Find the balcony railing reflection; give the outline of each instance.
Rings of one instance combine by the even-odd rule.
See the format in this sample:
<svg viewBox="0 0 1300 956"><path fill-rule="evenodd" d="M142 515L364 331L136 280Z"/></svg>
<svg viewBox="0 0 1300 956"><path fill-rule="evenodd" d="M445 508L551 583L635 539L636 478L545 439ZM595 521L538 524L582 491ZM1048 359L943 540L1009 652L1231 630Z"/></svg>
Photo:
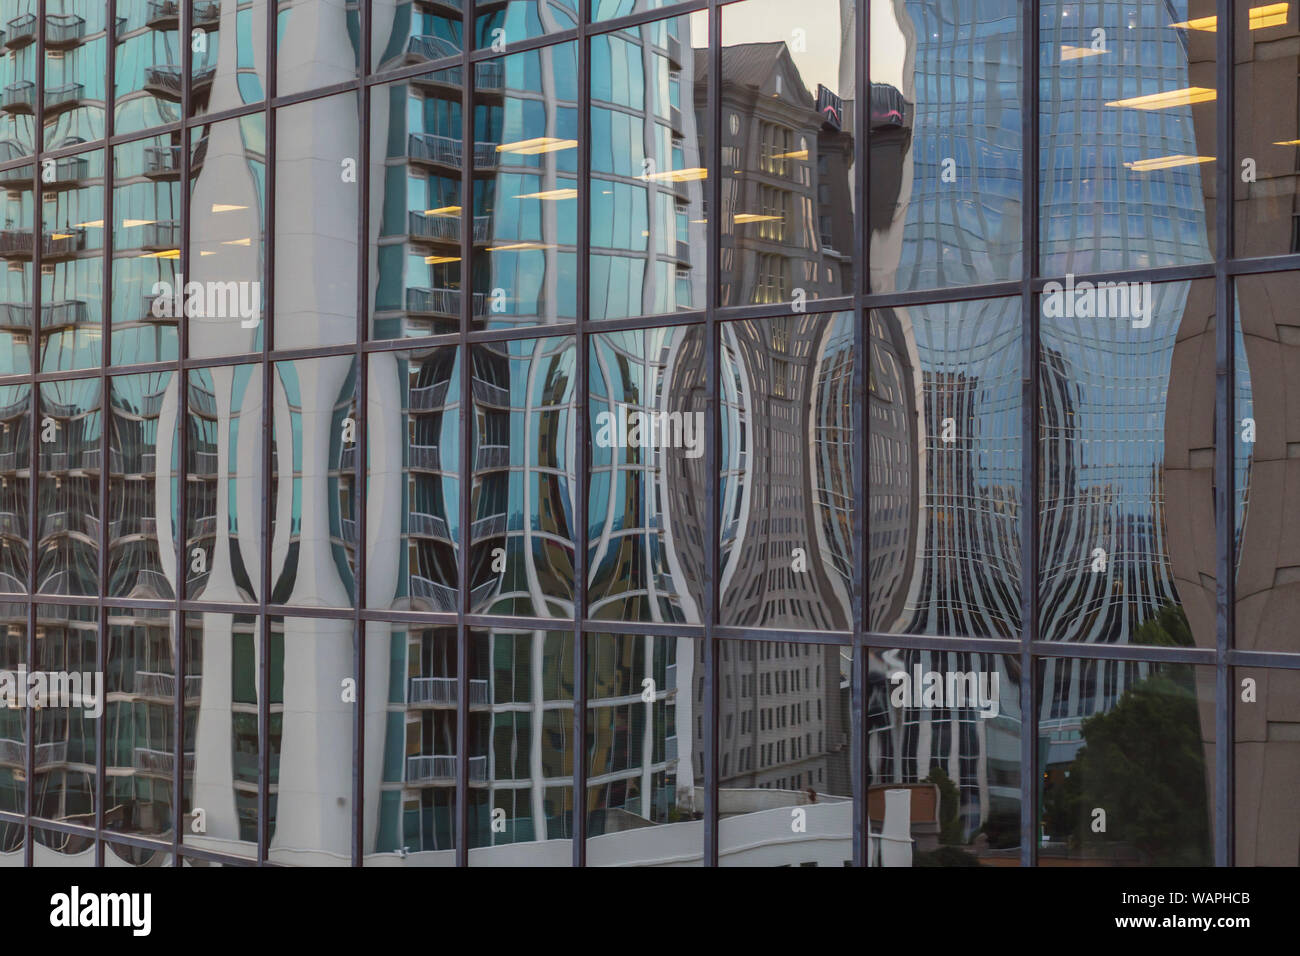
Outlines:
<svg viewBox="0 0 1300 956"><path fill-rule="evenodd" d="M454 783L457 778L457 760L456 756L440 755L415 755L407 757L406 772L406 782L411 783ZM469 757L469 778L471 782L487 782L487 756Z"/></svg>
<svg viewBox="0 0 1300 956"><path fill-rule="evenodd" d="M148 671L137 671L134 675L134 692L136 696L164 702L174 702L176 687L176 676L172 673ZM188 675L184 680L184 700L197 700L201 693L202 675Z"/></svg>
<svg viewBox="0 0 1300 956"><path fill-rule="evenodd" d="M47 117L76 108L82 101L85 90L84 83L74 82L55 87L47 87L44 96L44 109Z"/></svg>
<svg viewBox="0 0 1300 956"><path fill-rule="evenodd" d="M458 171L462 165L463 149L462 141L458 138L428 133L410 133L408 137L408 156L412 161L448 167ZM475 169L495 169L497 165L497 144L492 142L475 142L473 146Z"/></svg>
<svg viewBox="0 0 1300 956"><path fill-rule="evenodd" d="M172 751L137 746L134 750L134 767L137 772L152 776L172 777L175 765L175 759ZM182 761L183 773L193 774L195 753L191 751L182 753Z"/></svg>
<svg viewBox="0 0 1300 956"><path fill-rule="evenodd" d="M408 397L408 411L427 411L443 407L445 403L449 381L443 381L424 386L410 389Z"/></svg>
<svg viewBox="0 0 1300 956"><path fill-rule="evenodd" d="M149 0L146 9L146 26L154 30L163 31L176 30L180 27L181 0ZM191 27L207 30L213 29L218 25L220 17L220 0L195 0L191 13Z"/></svg>
<svg viewBox="0 0 1300 956"><path fill-rule="evenodd" d="M181 148L175 145L146 147L144 151L144 175L150 179L165 180L177 178L180 174Z"/></svg>
<svg viewBox="0 0 1300 956"><path fill-rule="evenodd" d="M178 220L149 222L141 227L141 235L139 248L149 251L165 251L179 248L181 239L181 225Z"/></svg>
<svg viewBox="0 0 1300 956"><path fill-rule="evenodd" d="M462 292L458 289L440 288L408 287L406 291L406 312L416 316L440 316L450 318L459 317ZM487 306L486 295L482 293L473 293L473 311L476 316L485 315Z"/></svg>
<svg viewBox="0 0 1300 956"><path fill-rule="evenodd" d="M450 541L449 531L445 520L440 516L415 511L409 513L408 523L409 533L421 536Z"/></svg>
<svg viewBox="0 0 1300 956"><path fill-rule="evenodd" d="M442 705L453 706L459 703L458 679L450 677L413 677L408 679L408 694L407 703L411 705ZM470 679L470 704L476 706L488 706L489 687L488 681L484 679Z"/></svg>
<svg viewBox="0 0 1300 956"><path fill-rule="evenodd" d="M42 256L47 261L69 258L86 247L85 229L71 229L42 235ZM30 231L14 230L0 230L0 257L23 259L32 258L33 235Z"/></svg>
<svg viewBox="0 0 1300 956"><path fill-rule="evenodd" d="M440 454L438 446L413 444L408 447L408 465L412 470L429 471L440 471Z"/></svg>
<svg viewBox="0 0 1300 956"><path fill-rule="evenodd" d="M46 22L45 31L45 42L47 48L61 49L76 45L81 42L85 35L85 18L75 14L59 14L47 13L45 18Z"/></svg>
<svg viewBox="0 0 1300 956"><path fill-rule="evenodd" d="M35 769L40 770L67 763L68 744L65 740L36 744L34 756ZM25 765L25 742L8 738L0 738L0 765L22 769Z"/></svg>
<svg viewBox="0 0 1300 956"><path fill-rule="evenodd" d="M34 42L36 38L37 18L35 14L29 13L11 19L7 21L4 33L4 46L11 49L16 49Z"/></svg>
<svg viewBox="0 0 1300 956"><path fill-rule="evenodd" d="M164 64L144 68L144 90L161 99L179 103L182 92L182 67L172 64ZM193 73L191 77L191 96L198 99L206 95L209 91L216 72L215 68L205 68Z"/></svg>
<svg viewBox="0 0 1300 956"><path fill-rule="evenodd" d="M459 215L430 215L420 211L409 211L408 216L408 233L412 239L436 242L459 243L461 235L461 221ZM491 230L491 216L475 216L473 223L473 237L476 244L489 241Z"/></svg>
<svg viewBox="0 0 1300 956"><path fill-rule="evenodd" d="M433 611L456 612L457 594L456 589L417 575L411 575L409 581L411 597L428 601Z"/></svg>
<svg viewBox="0 0 1300 956"><path fill-rule="evenodd" d="M483 444L478 446L475 457L475 472L508 468L510 464L510 450L508 445Z"/></svg>
<svg viewBox="0 0 1300 956"><path fill-rule="evenodd" d="M30 114L34 112L35 96L35 83L28 81L21 81L5 87L0 93L0 110L13 114Z"/></svg>

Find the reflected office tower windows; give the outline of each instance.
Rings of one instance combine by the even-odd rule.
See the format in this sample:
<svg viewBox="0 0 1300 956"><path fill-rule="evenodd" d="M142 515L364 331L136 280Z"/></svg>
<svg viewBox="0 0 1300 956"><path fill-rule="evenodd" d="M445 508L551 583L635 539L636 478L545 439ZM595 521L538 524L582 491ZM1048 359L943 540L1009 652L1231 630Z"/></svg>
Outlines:
<svg viewBox="0 0 1300 956"><path fill-rule="evenodd" d="M31 497L32 402L33 388L31 384L0 384L0 593L21 594L28 592L31 555L29 520ZM5 622L0 618L0 628Z"/></svg>
<svg viewBox="0 0 1300 956"><path fill-rule="evenodd" d="M1023 241L1021 177L1024 150L1021 129L1022 83L1020 5L1012 0L906 0L876 13L871 26L870 150L872 186L871 233L872 291L883 292L978 284L1020 278Z"/></svg>
<svg viewBox="0 0 1300 956"><path fill-rule="evenodd" d="M848 631L852 628L851 581L853 565L853 313L807 314L723 324L722 335L721 528L721 624L739 626Z"/></svg>
<svg viewBox="0 0 1300 956"><path fill-rule="evenodd" d="M176 360L178 349L178 324L183 308L178 308L177 295L182 289L180 183L181 147L176 133L131 142L113 149L112 300L111 362L117 365Z"/></svg>
<svg viewBox="0 0 1300 956"><path fill-rule="evenodd" d="M812 0L794 7L779 0L749 0L721 7L721 140L722 210L719 293L721 306L771 304L852 294L856 285L853 262L857 224L854 187L855 45L852 16L838 0ZM695 112L707 117L707 57L701 49L695 59Z"/></svg>
<svg viewBox="0 0 1300 956"><path fill-rule="evenodd" d="M455 345L410 352L380 352L370 355L366 437L367 571L366 606L396 610L454 612L458 609L460 518L460 462L461 365Z"/></svg>
<svg viewBox="0 0 1300 956"><path fill-rule="evenodd" d="M702 622L707 526L705 507L707 482L705 453L706 407L705 335L701 325L596 334L591 339L589 358L588 431L591 469L588 502L588 618L696 624Z"/></svg>
<svg viewBox="0 0 1300 956"><path fill-rule="evenodd" d="M968 302L874 310L869 315L872 354L869 380L870 450L870 630L949 636L1017 637L1021 628L1020 551L1022 491L1021 310L1019 299L987 299Z"/></svg>
<svg viewBox="0 0 1300 956"><path fill-rule="evenodd" d="M188 0L191 6L191 27L191 55L189 115L216 114L245 105L261 102L265 97L267 48L267 0ZM173 84L179 97L181 67L159 77L160 84ZM294 5L308 10L320 7L319 1Z"/></svg>
<svg viewBox="0 0 1300 956"><path fill-rule="evenodd" d="M107 593L115 597L169 601L176 595L176 550L179 485L177 478L179 457L179 379L173 370L110 378L108 541L108 572Z"/></svg>
<svg viewBox="0 0 1300 956"><path fill-rule="evenodd" d="M41 314L41 371L58 371L98 367L101 363L103 306L104 190L104 151L100 150L43 162L42 169Z"/></svg>
<svg viewBox="0 0 1300 956"><path fill-rule="evenodd" d="M1013 656L914 649L870 649L868 663L866 762L867 766L868 866L1018 866L1020 861L1021 763L1020 661Z"/></svg>
<svg viewBox="0 0 1300 956"><path fill-rule="evenodd" d="M98 611L93 606L40 604L36 607L37 635L33 672L76 674L80 690L72 696L49 700L47 706L30 709L35 745L32 785L33 815L58 822L94 827L95 819L97 719L91 715L104 700L94 700L94 676L98 671ZM92 837L60 835L68 840L53 846L59 852L75 856L93 845Z"/></svg>
<svg viewBox="0 0 1300 956"><path fill-rule="evenodd" d="M173 809L175 755L176 665L176 635L173 613L161 608L107 608L107 670L104 676L105 764L105 827L119 833L170 840L175 832ZM187 705L198 703L202 682L198 676L186 676L183 696Z"/></svg>
<svg viewBox="0 0 1300 956"><path fill-rule="evenodd" d="M587 634L586 698L587 716L584 749L587 778L586 835L588 865L699 864L703 856L703 780L696 780L694 753L702 741L693 740L695 671L697 638Z"/></svg>
<svg viewBox="0 0 1300 956"><path fill-rule="evenodd" d="M0 811L21 814L25 812L27 793L26 755L30 712L27 708L0 708ZM27 605L0 603L0 668L15 673L27 666ZM0 867L22 866L24 853L23 824L0 820Z"/></svg>
<svg viewBox="0 0 1300 956"><path fill-rule="evenodd" d="M360 38L362 6L353 0L272 0L275 4L277 30L275 39L277 63L276 94L285 96L354 80L359 75L361 59ZM373 5L373 18L384 5L376 1Z"/></svg>
<svg viewBox="0 0 1300 956"><path fill-rule="evenodd" d="M99 379L47 381L39 386L38 460L36 565L36 582L39 593L65 595L96 595L100 589L99 575L101 434L101 384Z"/></svg>
<svg viewBox="0 0 1300 956"><path fill-rule="evenodd" d="M35 192L34 165L28 164L0 172L0 184L5 188L0 195L0 212L4 216L0 228L0 352L0 374L28 374L33 371L32 337L33 333L33 265ZM0 64L8 59L0 55Z"/></svg>
<svg viewBox="0 0 1300 956"><path fill-rule="evenodd" d="M264 335L265 209L266 142L264 114L256 114L203 126L191 131L190 187L191 217L186 284L196 282L203 292L201 304L188 292L171 306L174 315L184 314L189 330L189 354L198 358L260 351Z"/></svg>
<svg viewBox="0 0 1300 956"><path fill-rule="evenodd" d="M363 865L455 866L455 853L459 684L456 628L372 621L366 623L366 683ZM471 800L487 780L485 757L470 761ZM471 711L486 704L484 680L473 679L470 690Z"/></svg>
<svg viewBox="0 0 1300 956"><path fill-rule="evenodd" d="M461 238L462 232L461 173L463 124L462 71L458 68L434 72L394 85L373 87L371 93L369 229L370 333L373 338L389 339L452 333L459 331L462 293ZM486 239L487 220L474 219L475 243ZM494 64L477 64L480 73ZM477 296L474 310L482 308Z"/></svg>
<svg viewBox="0 0 1300 956"><path fill-rule="evenodd" d="M98 0L49 0L44 5L44 147L47 151L104 138L105 109L108 97L105 84L108 29L108 5ZM4 109L11 109L18 104L6 92ZM34 97L29 100L34 111Z"/></svg>
<svg viewBox="0 0 1300 956"><path fill-rule="evenodd" d="M564 43L477 64L475 76L473 165L474 171L473 211L476 234L481 220L487 232L483 243L475 242L472 266L474 299L473 323L476 328L512 328L573 320L577 313L576 271L579 126L576 43Z"/></svg>
<svg viewBox="0 0 1300 956"><path fill-rule="evenodd" d="M1253 175L1241 177L1235 185L1234 240L1236 256L1249 257L1300 253L1300 44L1300 8L1295 3L1235 4L1234 108L1235 112L1233 154L1239 169Z"/></svg>
<svg viewBox="0 0 1300 956"><path fill-rule="evenodd" d="M371 49L371 69L376 73L460 55L463 48L463 27L462 10L467 0L373 0L370 5ZM349 18L356 17L355 12L349 8ZM481 1L478 5L481 11L484 5Z"/></svg>
<svg viewBox="0 0 1300 956"><path fill-rule="evenodd" d="M1300 686L1300 671L1275 669L1237 668L1230 686L1236 696L1234 733L1235 807L1236 813L1234 866L1300 866L1300 818L1296 814L1295 794L1300 791Z"/></svg>
<svg viewBox="0 0 1300 956"><path fill-rule="evenodd" d="M573 706L574 640L571 632L493 630L472 632L469 647L469 865L474 866L570 866L573 852ZM440 678L411 678L411 697L433 705L442 694Z"/></svg>
<svg viewBox="0 0 1300 956"><path fill-rule="evenodd" d="M183 552L186 598L225 603L256 603L261 587L261 564L264 558L262 459L263 454L262 401L262 368L257 365L238 365L189 370L187 377L186 531Z"/></svg>
<svg viewBox="0 0 1300 956"><path fill-rule="evenodd" d="M268 861L280 865L333 866L348 865L351 860L353 713L355 704L345 700L339 690L355 673L354 621L345 619L270 618L268 711L269 789L267 797Z"/></svg>
<svg viewBox="0 0 1300 956"><path fill-rule="evenodd" d="M357 334L357 294L359 261L357 231L358 210L357 164L360 147L358 94L346 93L279 109L276 122L275 312L273 333L278 346L296 348L353 343Z"/></svg>
<svg viewBox="0 0 1300 956"><path fill-rule="evenodd" d="M259 689L258 676L262 636L259 617L252 614L185 614L184 671L188 688L184 700L182 755L182 818L178 821L182 841L188 846L236 857L251 858L257 856L259 823L258 780L263 756L259 748ZM267 786L272 794L279 780L279 761L267 755ZM268 741L278 746L279 741L268 734Z"/></svg>
<svg viewBox="0 0 1300 956"><path fill-rule="evenodd" d="M1237 649L1300 652L1300 638L1295 623L1300 612L1300 530L1293 505L1300 488L1300 419L1296 386L1300 379L1300 316L1295 307L1300 298L1300 272L1277 273L1236 279L1237 347L1237 412L1233 437L1236 450L1237 509L1236 632Z"/></svg>
<svg viewBox="0 0 1300 956"><path fill-rule="evenodd" d="M356 492L357 421L356 390L357 361L349 356L275 363L272 390L270 505L271 601L278 604L330 607L351 607L355 598L356 529L359 509Z"/></svg>
<svg viewBox="0 0 1300 956"><path fill-rule="evenodd" d="M1039 866L1212 866L1211 835L1214 785L1214 677L1212 668L1157 662L1057 658L1037 662Z"/></svg>
<svg viewBox="0 0 1300 956"><path fill-rule="evenodd" d="M182 116L179 80L184 43L180 33L182 0L118 0L116 11L117 16L114 61L114 134L127 134L177 121ZM220 0L207 0L195 4L193 28L208 32L214 24L211 13L219 9Z"/></svg>
<svg viewBox="0 0 1300 956"><path fill-rule="evenodd" d="M0 57L0 154L9 159L32 154L38 146L35 125L35 105L38 47L36 42L38 27L38 0L9 0L3 5L0 45L4 52Z"/></svg>
<svg viewBox="0 0 1300 956"><path fill-rule="evenodd" d="M1044 0L1040 23L1040 268L1045 275L1167 266L1209 260L1214 250L1215 102L1215 3L1210 0Z"/></svg>
<svg viewBox="0 0 1300 956"><path fill-rule="evenodd" d="M1045 292L1041 299L1039 573L1040 636L1045 640L1214 648L1216 587L1213 496L1215 321L1212 280L1163 284L1135 283ZM1085 308L1102 316L1078 315Z"/></svg>
<svg viewBox="0 0 1300 956"><path fill-rule="evenodd" d="M590 319L621 318L701 309L705 306L707 230L703 207L707 180L704 158L706 127L698 110L708 97L694 88L697 81L707 86L707 75L695 63L707 45L707 11L694 15L647 23L621 32L591 38L592 104Z"/></svg>
<svg viewBox="0 0 1300 956"><path fill-rule="evenodd" d="M852 647L784 642L720 641L718 652L719 697L718 758L719 863L724 866L846 866L852 859L854 781L850 766ZM697 730L696 747L705 746ZM697 693L694 705L704 707Z"/></svg>
<svg viewBox="0 0 1300 956"><path fill-rule="evenodd" d="M491 47L500 50L511 43L575 28L579 21L579 0L475 0L475 47Z"/></svg>
<svg viewBox="0 0 1300 956"><path fill-rule="evenodd" d="M577 401L574 391L576 351L572 337L480 344L472 347L473 400L470 586L471 613L573 618L574 530L577 456L575 445Z"/></svg>

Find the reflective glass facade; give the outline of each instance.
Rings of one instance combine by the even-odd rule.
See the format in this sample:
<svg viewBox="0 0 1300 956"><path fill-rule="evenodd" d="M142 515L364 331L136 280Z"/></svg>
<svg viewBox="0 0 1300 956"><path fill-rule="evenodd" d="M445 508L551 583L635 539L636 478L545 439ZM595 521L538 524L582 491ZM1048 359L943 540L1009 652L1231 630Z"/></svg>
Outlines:
<svg viewBox="0 0 1300 956"><path fill-rule="evenodd" d="M1300 5L1179 0L372 0L0 0L0 865L566 866L570 865L1075 866L1300 864L1300 130Z"/></svg>

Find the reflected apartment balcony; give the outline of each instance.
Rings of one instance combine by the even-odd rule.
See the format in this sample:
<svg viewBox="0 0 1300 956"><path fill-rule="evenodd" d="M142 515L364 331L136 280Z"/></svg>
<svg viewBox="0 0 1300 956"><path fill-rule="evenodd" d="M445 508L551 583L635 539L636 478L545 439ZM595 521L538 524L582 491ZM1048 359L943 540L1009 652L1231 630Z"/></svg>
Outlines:
<svg viewBox="0 0 1300 956"><path fill-rule="evenodd" d="M413 318L442 318L450 320L459 320L462 290L446 288L407 287L405 297L406 313ZM486 295L482 293L473 293L473 315L480 316L487 314L487 302Z"/></svg>
<svg viewBox="0 0 1300 956"><path fill-rule="evenodd" d="M445 404L449 382L445 380L425 386L412 388L408 392L408 411L430 411L443 408Z"/></svg>
<svg viewBox="0 0 1300 956"><path fill-rule="evenodd" d="M433 538L447 542L451 541L447 524L441 516L411 510L408 517L408 534L423 537Z"/></svg>
<svg viewBox="0 0 1300 956"><path fill-rule="evenodd" d="M162 31L171 31L180 29L181 0L149 0L146 9L146 26L153 30ZM191 27L209 31L217 28L220 18L220 3L216 0L196 0L191 11Z"/></svg>
<svg viewBox="0 0 1300 956"><path fill-rule="evenodd" d="M54 741L56 742L38 743L35 748L34 765L37 771L67 764L67 751L68 745L66 741ZM0 738L0 765L21 770L25 767L25 741Z"/></svg>
<svg viewBox="0 0 1300 956"><path fill-rule="evenodd" d="M75 82L52 88L47 87L44 96L44 110L47 118L75 109L80 106L83 100L85 89L84 84Z"/></svg>
<svg viewBox="0 0 1300 956"><path fill-rule="evenodd" d="M413 444L408 447L408 468L413 471L434 472L441 471L439 447L433 445Z"/></svg>
<svg viewBox="0 0 1300 956"><path fill-rule="evenodd" d="M508 469L510 465L510 447L506 445L482 444L476 448L474 467L476 473Z"/></svg>
<svg viewBox="0 0 1300 956"><path fill-rule="evenodd" d="M454 613L457 609L457 594L456 589L417 575L411 575L409 580L410 596L414 599L420 599L427 602L433 611Z"/></svg>
<svg viewBox="0 0 1300 956"><path fill-rule="evenodd" d="M141 227L139 248L153 252L162 252L179 249L181 241L181 225L178 220L149 222Z"/></svg>
<svg viewBox="0 0 1300 956"><path fill-rule="evenodd" d="M146 294L143 298L143 304L140 319L141 323L154 324L162 326L173 325L177 324L177 317L167 314L165 309L163 315L154 315L154 306L157 297Z"/></svg>
<svg viewBox="0 0 1300 956"><path fill-rule="evenodd" d="M86 247L85 229L72 229L44 234L42 238L42 262L64 261L75 257L77 253L84 251ZM0 257L26 260L32 258L33 237L31 231L3 230L0 234Z"/></svg>
<svg viewBox="0 0 1300 956"><path fill-rule="evenodd" d="M413 706L456 706L459 702L458 679L447 677L413 677L408 679L408 693L407 704ZM489 702L489 690L488 681L484 679L470 679L470 706L487 706Z"/></svg>
<svg viewBox="0 0 1300 956"><path fill-rule="evenodd" d="M81 535L93 541L97 540L99 531L98 519L83 512L73 511L63 511L43 515L40 519L39 533L42 540L55 535L70 534Z"/></svg>
<svg viewBox="0 0 1300 956"><path fill-rule="evenodd" d="M84 156L60 157L54 162L53 176L47 180L43 179L42 184L43 193L77 188L83 185L90 175L90 163Z"/></svg>
<svg viewBox="0 0 1300 956"><path fill-rule="evenodd" d="M173 64L145 67L144 90L161 99L178 104L181 100L183 71L181 67ZM215 68L206 68L192 74L191 81L191 96L196 102L205 99L210 90L216 72Z"/></svg>
<svg viewBox="0 0 1300 956"><path fill-rule="evenodd" d="M475 401L482 405L486 405L505 410L513 410L510 400L510 395L507 389L476 377L472 381L472 394Z"/></svg>
<svg viewBox="0 0 1300 956"><path fill-rule="evenodd" d="M456 756L438 755L415 755L407 757L406 772L406 783L411 784L454 784L457 779L457 760ZM487 756L469 757L469 778L471 782L484 783L487 779Z"/></svg>
<svg viewBox="0 0 1300 956"><path fill-rule="evenodd" d="M28 115L34 113L35 95L35 84L30 81L21 81L5 87L0 93L0 110L13 115Z"/></svg>
<svg viewBox="0 0 1300 956"><path fill-rule="evenodd" d="M505 535L507 528L507 516L502 513L481 518L472 522L472 540L479 541Z"/></svg>
<svg viewBox="0 0 1300 956"><path fill-rule="evenodd" d="M136 697L161 703L174 703L177 684L175 674L163 672L137 671L134 676L134 693ZM189 675L184 680L184 696L186 701L198 700L201 692L202 682L202 675Z"/></svg>
<svg viewBox="0 0 1300 956"><path fill-rule="evenodd" d="M408 239L413 242L434 244L459 245L461 237L461 220L459 215L430 215L420 211L408 211ZM491 216L475 216L473 223L473 241L480 244L488 242L491 234Z"/></svg>
<svg viewBox="0 0 1300 956"><path fill-rule="evenodd" d="M157 181L167 181L179 179L181 169L181 146L162 146L146 147L144 151L144 168L143 173L147 178Z"/></svg>
<svg viewBox="0 0 1300 956"><path fill-rule="evenodd" d="M464 8L463 0L415 0L415 7L420 11L456 20L460 18ZM482 8L482 2L477 5Z"/></svg>
<svg viewBox="0 0 1300 956"><path fill-rule="evenodd" d="M47 13L45 19L45 44L47 49L67 49L81 43L85 36L85 18L75 14L53 14Z"/></svg>
<svg viewBox="0 0 1300 956"><path fill-rule="evenodd" d="M29 13L7 20L3 46L10 49L17 49L33 43L36 39L37 19L35 14Z"/></svg>
<svg viewBox="0 0 1300 956"><path fill-rule="evenodd" d="M134 767L137 772L149 776L172 778L175 765L174 752L150 748L138 747L134 749ZM193 774L195 753L190 751L182 753L182 767L185 774Z"/></svg>
<svg viewBox="0 0 1300 956"><path fill-rule="evenodd" d="M459 172L462 166L463 148L461 140L453 137L427 133L410 133L408 137L408 159L414 164L441 167L454 172ZM473 147L474 153L474 166L476 170L495 170L497 166L497 144L490 142L475 142Z"/></svg>
<svg viewBox="0 0 1300 956"><path fill-rule="evenodd" d="M459 45L445 38L427 35L413 35L407 40L404 62L409 65L451 58L460 56ZM411 83L431 80L432 76L412 77ZM459 83L459 74L454 81Z"/></svg>

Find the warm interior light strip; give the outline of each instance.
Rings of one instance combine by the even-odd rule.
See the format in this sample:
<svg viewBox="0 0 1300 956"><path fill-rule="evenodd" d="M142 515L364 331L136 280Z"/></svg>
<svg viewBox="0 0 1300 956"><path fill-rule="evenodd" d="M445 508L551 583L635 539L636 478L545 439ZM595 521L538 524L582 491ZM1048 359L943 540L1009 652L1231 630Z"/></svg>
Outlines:
<svg viewBox="0 0 1300 956"><path fill-rule="evenodd" d="M564 200L576 198L578 194L577 190L572 188L561 188L552 190L518 195L513 198L520 199L557 200Z"/></svg>
<svg viewBox="0 0 1300 956"><path fill-rule="evenodd" d="M454 216L458 216L462 211L460 206L446 206L435 209L425 210L423 215L430 216L444 216L449 217Z"/></svg>
<svg viewBox="0 0 1300 956"><path fill-rule="evenodd" d="M782 216L745 213L734 215L733 220L734 224L744 224L760 222L777 221L782 219Z"/></svg>
<svg viewBox="0 0 1300 956"><path fill-rule="evenodd" d="M1214 157L1196 156L1181 154L1150 158L1123 164L1129 169L1140 172L1166 169L1209 162L1213 161Z"/></svg>
<svg viewBox="0 0 1300 956"><path fill-rule="evenodd" d="M1189 87L1184 89L1168 91L1108 102L1104 105L1111 107L1123 107L1146 110L1156 110L1216 100L1216 90L1199 87Z"/></svg>
<svg viewBox="0 0 1300 956"><path fill-rule="evenodd" d="M503 245L488 247L486 251L490 252L507 251L521 251L542 250L555 247L553 245L536 242L520 242Z"/></svg>
<svg viewBox="0 0 1300 956"><path fill-rule="evenodd" d="M700 167L694 167L648 174L644 175L641 179L648 181L684 182L702 180L707 179L707 169Z"/></svg>
<svg viewBox="0 0 1300 956"><path fill-rule="evenodd" d="M1272 145L1285 146L1300 146L1300 138L1295 140L1276 142Z"/></svg>
<svg viewBox="0 0 1300 956"><path fill-rule="evenodd" d="M1096 50L1089 47L1080 47L1065 45L1060 48L1060 60L1063 62L1102 54L1108 52L1104 50Z"/></svg>
<svg viewBox="0 0 1300 956"><path fill-rule="evenodd" d="M540 137L532 139L505 144L501 144L496 147L498 152L511 153L523 155L533 155L574 148L578 145L576 140L564 140L548 137Z"/></svg>
<svg viewBox="0 0 1300 956"><path fill-rule="evenodd" d="M461 261L459 257L443 256L429 256L424 259L425 264L434 265Z"/></svg>
<svg viewBox="0 0 1300 956"><path fill-rule="evenodd" d="M1287 24L1289 9L1289 3L1275 3L1249 9L1249 29L1254 30ZM1170 24L1171 28L1192 30L1204 32L1215 32L1217 28L1217 17L1210 16Z"/></svg>
<svg viewBox="0 0 1300 956"><path fill-rule="evenodd" d="M789 159L806 160L810 157L807 149L799 150L775 155L773 158L780 159Z"/></svg>

